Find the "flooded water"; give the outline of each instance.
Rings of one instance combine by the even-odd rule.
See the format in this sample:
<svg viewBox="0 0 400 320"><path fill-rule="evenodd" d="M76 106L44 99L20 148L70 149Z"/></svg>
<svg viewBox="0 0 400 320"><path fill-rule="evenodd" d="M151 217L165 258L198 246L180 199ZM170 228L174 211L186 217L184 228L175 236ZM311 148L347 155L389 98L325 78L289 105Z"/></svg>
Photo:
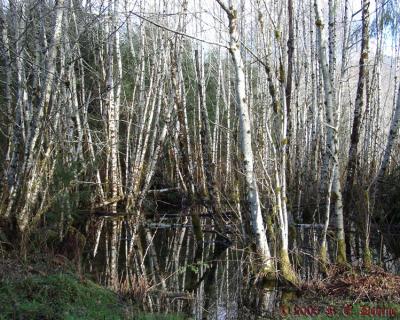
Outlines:
<svg viewBox="0 0 400 320"><path fill-rule="evenodd" d="M277 318L282 311L282 307L297 297L298 293L283 286L276 281L264 282L259 270L251 239L244 226L246 222L239 211L229 208L224 213L225 228L221 231L215 228L213 215L206 207L197 206L180 210L160 210L144 213L146 218L140 222L133 223L124 217L120 223L118 247L118 257L119 289L130 295L134 300L142 302L145 310L152 312L181 312L189 315L195 319L214 319L221 320L236 319ZM304 281L321 278L317 257L319 250L318 246L321 229L319 224L293 224L291 232L290 257L294 268L299 277ZM109 258L110 244L106 220L102 232L97 232L98 252L90 259L90 272L96 276L98 280L106 284L110 276ZM388 250L380 237L372 237L371 243L375 260L384 258L388 261L385 266L390 271L399 272L399 265ZM275 257L279 245L276 235L269 235L270 245ZM334 238L329 234L329 256L334 257L336 248ZM194 231L192 220L199 218L201 230ZM355 255L354 264L359 259ZM274 262L278 269L278 261Z"/></svg>

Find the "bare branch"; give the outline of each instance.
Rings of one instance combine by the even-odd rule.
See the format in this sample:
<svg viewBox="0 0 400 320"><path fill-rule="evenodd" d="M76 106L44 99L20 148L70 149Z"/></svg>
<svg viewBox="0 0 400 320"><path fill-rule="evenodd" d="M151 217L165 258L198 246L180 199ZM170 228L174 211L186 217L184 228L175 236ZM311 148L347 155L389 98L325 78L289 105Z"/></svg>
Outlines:
<svg viewBox="0 0 400 320"><path fill-rule="evenodd" d="M232 15L232 13L230 9L220 0L216 0L217 2L226 13L227 13L228 17L231 17Z"/></svg>
<svg viewBox="0 0 400 320"><path fill-rule="evenodd" d="M219 46L219 47L228 48L228 46L224 44L216 42L210 41L191 35L175 30L172 29L160 24L153 21L137 13L131 12L131 14L132 14L143 20L144 20L156 26L165 30L182 36L198 41L212 45Z"/></svg>

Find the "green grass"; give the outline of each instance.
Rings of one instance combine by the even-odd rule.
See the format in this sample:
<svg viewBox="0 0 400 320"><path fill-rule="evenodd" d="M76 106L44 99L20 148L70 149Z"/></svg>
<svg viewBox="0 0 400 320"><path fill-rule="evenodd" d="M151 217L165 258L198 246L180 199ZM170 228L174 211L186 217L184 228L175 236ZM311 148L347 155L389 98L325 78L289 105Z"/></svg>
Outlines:
<svg viewBox="0 0 400 320"><path fill-rule="evenodd" d="M0 282L0 320L10 319L45 320L43 319L59 320L71 320L92 319L99 320L103 319L108 320L130 319L139 320L184 320L185 318L179 315L168 315L148 314L138 313L138 306L134 307L132 304L122 301L118 295L111 291L88 280L81 280L73 274L64 272L47 275L29 275L22 279L4 280Z"/></svg>
<svg viewBox="0 0 400 320"><path fill-rule="evenodd" d="M126 307L120 300L116 294L88 280L80 281L75 275L61 273L46 276L34 275L24 279L0 282L0 319L66 319L70 320L75 319L125 319Z"/></svg>

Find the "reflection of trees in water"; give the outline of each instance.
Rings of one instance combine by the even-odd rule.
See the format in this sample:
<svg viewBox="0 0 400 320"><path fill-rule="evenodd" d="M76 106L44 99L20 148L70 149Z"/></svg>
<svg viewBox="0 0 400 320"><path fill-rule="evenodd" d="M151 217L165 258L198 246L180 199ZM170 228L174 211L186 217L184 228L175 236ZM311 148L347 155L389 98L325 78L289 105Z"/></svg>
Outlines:
<svg viewBox="0 0 400 320"><path fill-rule="evenodd" d="M205 207L197 206L179 211L160 212L144 214L150 217L135 228L139 234L134 238L128 231L128 224L124 224L120 247L120 281L122 289L144 303L145 308L155 311L175 311L195 314L197 318L208 315L218 315L218 319L237 319L238 316L261 314L272 316L279 311L279 306L294 294L286 282L278 281L266 281L257 271L257 258L251 247L246 246L241 236L238 216L231 211L223 212L226 220L225 238L218 237L211 212ZM323 277L321 261L317 259L318 247L323 224L298 224L292 226L294 239L290 244L291 259L296 272L303 281L310 281ZM106 243L107 232L102 232L97 256L91 260L92 272L99 275L99 280L105 281L108 275L104 260L106 256L104 251L108 250ZM389 261L392 256L378 234L371 238L372 250L375 259L382 255L382 261L388 261L387 268L399 267L395 260ZM196 243L191 222L192 215L199 216L204 237L202 244ZM328 230L328 258L332 259L335 255L336 246L334 236L334 230ZM129 255L129 263L124 262L125 252L129 247L133 248ZM201 257L196 257L197 247L202 245Z"/></svg>

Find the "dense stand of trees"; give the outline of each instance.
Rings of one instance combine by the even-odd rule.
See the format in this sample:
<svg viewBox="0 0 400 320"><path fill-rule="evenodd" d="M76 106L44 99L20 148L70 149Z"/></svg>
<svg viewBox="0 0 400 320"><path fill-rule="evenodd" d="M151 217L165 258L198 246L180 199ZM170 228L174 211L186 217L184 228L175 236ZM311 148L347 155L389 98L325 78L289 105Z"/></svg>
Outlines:
<svg viewBox="0 0 400 320"><path fill-rule="evenodd" d="M397 137L400 122L399 35L396 29L400 5L397 0L362 0L360 4L350 0L264 1L146 1L108 0L91 1L57 0L1 0L0 5L0 115L1 183L0 206L1 235L4 242L26 253L38 230L53 230L59 244L76 235L87 239L85 251L92 267L100 273L100 279L116 289L131 288L141 281L157 284L164 290L195 290L203 280L211 284L217 264L202 265L207 256L216 260L226 247L251 248L252 271L273 278L276 271L286 280L295 284L301 279L289 254L296 245L293 230L297 224L318 229L315 258L324 266L333 262L345 265L361 258L366 267L377 262L371 243L371 234L386 223L400 223L400 216L388 215L381 200L389 176L398 169L399 153ZM206 224L211 224L216 245L208 247L201 210L185 210L180 218L183 225L191 224L192 239L185 228L175 230L171 239L162 245L155 241L157 231L146 227L146 212L155 196L170 195L169 201L187 208L190 203L202 204L211 215ZM171 251L166 262L161 260L160 246ZM226 235L227 226L234 224L234 232ZM226 212L234 211L234 217L227 218ZM178 272L183 263L188 272Z"/></svg>

